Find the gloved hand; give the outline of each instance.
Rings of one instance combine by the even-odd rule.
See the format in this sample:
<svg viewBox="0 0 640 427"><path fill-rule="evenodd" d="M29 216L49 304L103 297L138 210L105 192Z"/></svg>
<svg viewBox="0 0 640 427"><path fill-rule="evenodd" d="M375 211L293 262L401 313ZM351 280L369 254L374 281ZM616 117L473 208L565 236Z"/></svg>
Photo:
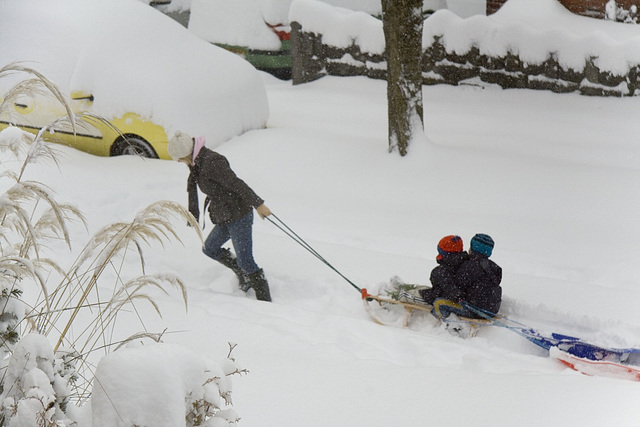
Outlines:
<svg viewBox="0 0 640 427"><path fill-rule="evenodd" d="M271 211L264 203L259 206L256 209L261 219L263 219L268 216L271 215Z"/></svg>

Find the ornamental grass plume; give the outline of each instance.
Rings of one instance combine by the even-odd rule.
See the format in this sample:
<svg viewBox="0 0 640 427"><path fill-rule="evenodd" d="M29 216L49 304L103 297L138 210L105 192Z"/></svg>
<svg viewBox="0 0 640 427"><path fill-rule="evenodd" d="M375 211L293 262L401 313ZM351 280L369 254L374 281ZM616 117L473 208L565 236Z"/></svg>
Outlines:
<svg viewBox="0 0 640 427"><path fill-rule="evenodd" d="M59 360L60 378L65 378L74 400L83 401L89 396L93 377L91 355L98 350L109 352L131 339L149 338L159 341L162 334L147 331L137 308L138 303L149 303L159 315L161 310L148 291L157 290L167 293L169 289L177 289L187 306L186 288L178 276L172 273L147 274L143 249L145 245L181 240L174 225L174 220L190 223L202 241L202 236L196 220L183 206L171 201L158 201L141 210L130 222L119 222L105 226L89 240L70 267L63 267L53 257L45 255L60 241L71 251L69 224L80 221L86 229L86 221L79 209L71 205L57 202L53 189L42 183L23 179L28 165L42 160L56 162L56 147L44 141L45 132L63 124L75 130L96 121L109 122L93 114L74 115L67 101L55 84L36 71L16 62L0 69L0 78L13 73L27 73L32 77L15 85L0 103L0 112L21 96L51 96L63 105L67 115L42 128L34 135L11 126L0 133L0 151L9 151L23 163L12 171L4 164L4 171L0 172L0 182L11 182L0 195L0 382L0 405L16 385L4 383L7 378L17 378L14 370L10 377L5 376L9 355L14 360L16 345L23 337L35 332L51 341L55 360ZM144 331L127 337L118 337L117 315L126 309L137 314ZM125 261L131 255L141 265L142 275L130 279L130 268L124 269ZM35 300L25 300L24 289L34 284L37 288ZM58 396L56 409L65 408L70 396ZM0 426L11 413L11 409L3 406ZM19 407L13 393L11 399ZM20 361L14 361L15 366L20 366Z"/></svg>

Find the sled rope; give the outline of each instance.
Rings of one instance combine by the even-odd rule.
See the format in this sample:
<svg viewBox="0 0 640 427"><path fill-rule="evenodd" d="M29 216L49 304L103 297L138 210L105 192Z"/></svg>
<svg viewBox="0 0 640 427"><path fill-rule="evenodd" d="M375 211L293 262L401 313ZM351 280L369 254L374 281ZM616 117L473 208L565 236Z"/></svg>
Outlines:
<svg viewBox="0 0 640 427"><path fill-rule="evenodd" d="M362 292L362 289L356 285L330 263L294 231L278 217L273 213L265 218L288 236L335 272L359 292ZM275 218L275 222L271 217Z"/></svg>
<svg viewBox="0 0 640 427"><path fill-rule="evenodd" d="M502 327L513 331L517 333L522 336L526 337L526 334L522 333L522 329L529 329L526 325L485 309L480 308L468 303L469 302L462 301L461 304L463 307L471 311L487 320L491 321L491 325L496 326ZM506 323L507 321L519 326L513 326Z"/></svg>

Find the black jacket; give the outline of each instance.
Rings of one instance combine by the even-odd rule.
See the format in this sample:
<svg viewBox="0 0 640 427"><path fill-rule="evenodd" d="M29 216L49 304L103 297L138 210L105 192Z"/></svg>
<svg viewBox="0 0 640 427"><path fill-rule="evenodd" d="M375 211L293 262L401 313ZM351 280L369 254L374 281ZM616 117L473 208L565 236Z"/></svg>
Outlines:
<svg viewBox="0 0 640 427"><path fill-rule="evenodd" d="M464 262L468 260L469 256L466 252L449 253L437 261L439 265L432 270L430 277L432 288L419 291L422 297L428 304L433 304L434 300L438 298L444 298L455 302L459 302L462 291L456 280L456 274L459 268Z"/></svg>
<svg viewBox="0 0 640 427"><path fill-rule="evenodd" d="M207 197L209 202L209 211L211 220L214 224L227 225L240 219L264 202L252 189L231 170L228 160L222 155L207 148L203 147L198 154L194 163L190 168L187 189L189 197L189 210L195 218L199 220L198 187Z"/></svg>
<svg viewBox="0 0 640 427"><path fill-rule="evenodd" d="M460 299L466 301L472 305L494 313L498 313L501 304L502 290L500 286L502 275L502 269L495 263L487 257L481 254L473 253L467 261L461 265L458 270L456 279L462 290L462 294Z"/></svg>

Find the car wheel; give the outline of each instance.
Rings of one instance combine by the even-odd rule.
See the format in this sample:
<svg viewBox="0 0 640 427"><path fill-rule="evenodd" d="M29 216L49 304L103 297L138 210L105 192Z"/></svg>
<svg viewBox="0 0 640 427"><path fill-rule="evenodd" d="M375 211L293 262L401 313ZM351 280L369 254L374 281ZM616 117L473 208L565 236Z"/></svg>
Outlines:
<svg viewBox="0 0 640 427"><path fill-rule="evenodd" d="M119 138L112 146L110 152L110 156L129 155L135 155L148 158L158 158L157 154L151 145L147 141L137 136L127 135Z"/></svg>

